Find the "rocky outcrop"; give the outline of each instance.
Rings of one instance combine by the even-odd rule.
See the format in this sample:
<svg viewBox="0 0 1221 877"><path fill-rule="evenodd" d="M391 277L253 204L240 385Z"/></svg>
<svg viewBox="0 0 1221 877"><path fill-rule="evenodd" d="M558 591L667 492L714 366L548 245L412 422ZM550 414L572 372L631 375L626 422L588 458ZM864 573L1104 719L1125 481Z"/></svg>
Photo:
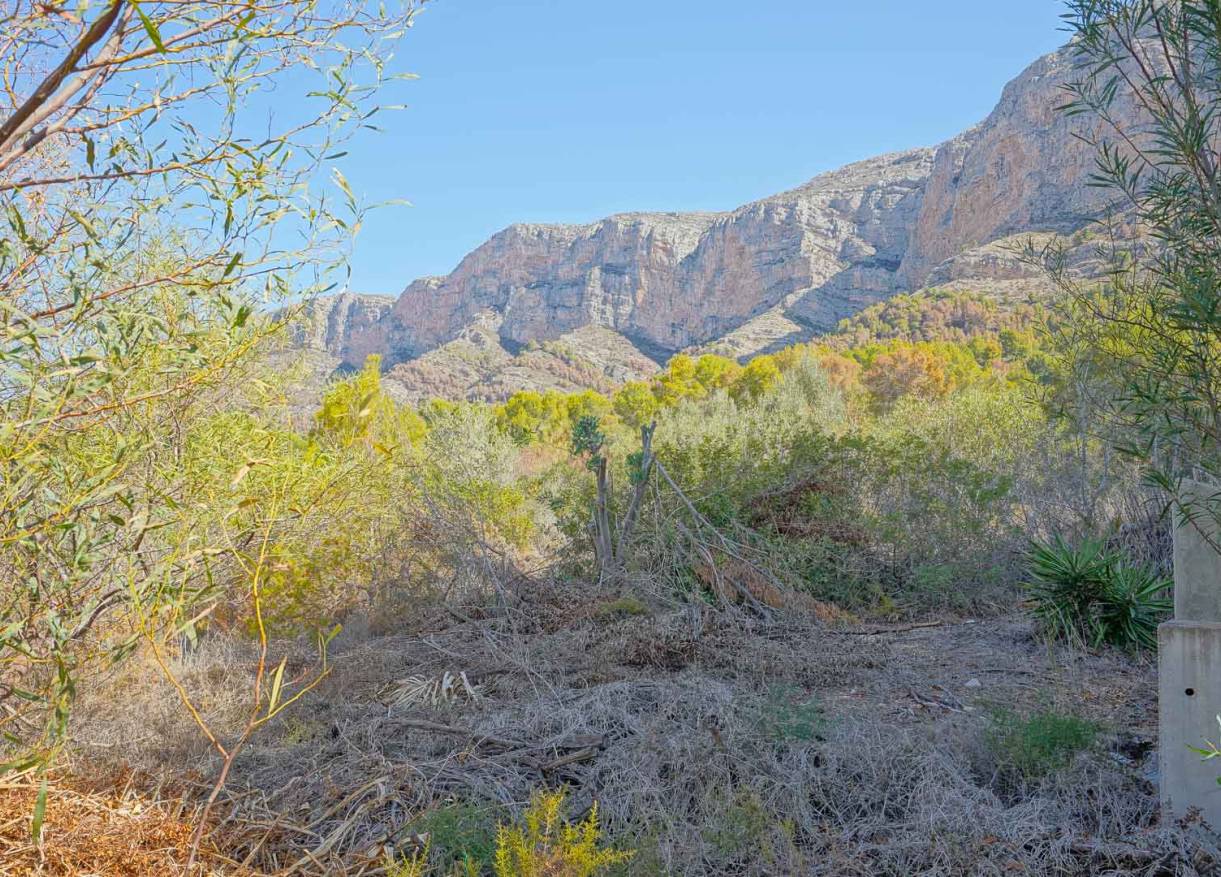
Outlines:
<svg viewBox="0 0 1221 877"><path fill-rule="evenodd" d="M898 270L907 247L907 234L919 211L922 186L932 166L933 151L924 149L868 160L819 177L799 188L723 214L622 214L585 226L517 225L509 227L467 256L449 277L413 282L378 324L350 334L344 358L353 364L375 349L387 354L394 362L414 358L453 339L481 313L491 310L501 313L500 338L509 347L558 337L588 324L613 329L646 349L673 351L719 337L781 303L810 324L830 327L841 317L898 290Z"/></svg>
<svg viewBox="0 0 1221 877"><path fill-rule="evenodd" d="M938 148L931 174L926 185L922 210L910 233L910 246L900 272L903 285L914 290L927 284L930 273L946 260L1009 235L1033 231L1073 232L1096 217L1105 204L1104 191L1084 184L1095 167L1094 149L1080 137L1100 134L1100 123L1081 115L1070 116L1057 109L1068 100L1062 87L1073 75L1072 53L1066 49L1039 59L1004 89L998 105L984 122ZM1118 113L1132 113L1131 107L1118 105Z"/></svg>
<svg viewBox="0 0 1221 877"><path fill-rule="evenodd" d="M323 296L305 303L298 318L290 324L291 340L294 346L307 350L320 351L345 359L353 349L354 340L361 338L371 340L382 320L390 311L395 300L392 296L345 293L333 296Z"/></svg>
<svg viewBox="0 0 1221 877"><path fill-rule="evenodd" d="M585 226L514 224L469 254L448 277L416 280L392 303L340 303L327 318L326 345L353 366L370 353L382 353L388 366L411 362L465 338L466 346L496 344L511 358L526 344L569 337L586 326L610 330L659 360L679 349L717 345L740 355L833 328L840 319L891 295L932 285L1026 285L1036 279L997 242L1027 233L1072 233L1098 214L1102 204L1099 192L1082 184L1093 166L1093 150L1076 136L1085 122L1057 111L1072 66L1068 49L1038 60L1006 87L994 112L979 125L939 147L885 155L821 175L802 186L725 213L642 213L617 215Z"/></svg>

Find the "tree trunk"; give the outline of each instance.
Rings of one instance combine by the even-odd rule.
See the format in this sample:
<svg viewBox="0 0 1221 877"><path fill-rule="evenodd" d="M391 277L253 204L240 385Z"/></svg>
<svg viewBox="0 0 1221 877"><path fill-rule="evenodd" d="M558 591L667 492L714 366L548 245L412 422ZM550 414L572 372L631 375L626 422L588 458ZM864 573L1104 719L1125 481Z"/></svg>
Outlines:
<svg viewBox="0 0 1221 877"><path fill-rule="evenodd" d="M622 563L625 550L630 540L649 481L654 461L651 445L656 423L641 427L641 440L642 452L639 477L635 484L632 496L620 530L614 558L616 563Z"/></svg>

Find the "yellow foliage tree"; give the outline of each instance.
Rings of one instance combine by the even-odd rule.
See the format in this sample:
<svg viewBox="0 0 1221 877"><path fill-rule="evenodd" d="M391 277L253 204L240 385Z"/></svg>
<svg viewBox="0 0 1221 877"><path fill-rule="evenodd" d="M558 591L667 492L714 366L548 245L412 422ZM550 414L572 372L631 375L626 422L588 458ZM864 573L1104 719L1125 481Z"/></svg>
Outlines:
<svg viewBox="0 0 1221 877"><path fill-rule="evenodd" d="M497 426L517 443L523 445L545 440L561 431L567 420L567 403L562 395L554 391L543 393L531 390L517 392L495 409Z"/></svg>
<svg viewBox="0 0 1221 877"><path fill-rule="evenodd" d="M413 410L398 407L382 388L380 378L380 356L370 355L359 373L352 377L332 384L325 393L320 410L315 415L315 436L335 440L344 447L360 441L380 444L384 447L397 443L417 444L423 437L426 431L424 420Z"/></svg>
<svg viewBox="0 0 1221 877"><path fill-rule="evenodd" d="M706 391L698 380L696 362L688 354L677 354L669 361L666 371L659 375L655 383L655 392L661 404L665 406L672 406L684 399L692 398L697 399L706 396Z"/></svg>
<svg viewBox="0 0 1221 877"><path fill-rule="evenodd" d="M980 366L986 368L1001 359L1004 351L1000 341L993 335L980 335L972 338L968 343L968 348Z"/></svg>
<svg viewBox="0 0 1221 877"><path fill-rule="evenodd" d="M713 354L706 354L699 357L695 366L695 376L697 381L707 392L730 387L742 372L742 367L734 360L726 357Z"/></svg>
<svg viewBox="0 0 1221 877"><path fill-rule="evenodd" d="M660 403L648 384L642 381L633 381L623 385L612 397L613 412L625 423L635 429L647 424L654 419L660 407Z"/></svg>
<svg viewBox="0 0 1221 877"><path fill-rule="evenodd" d="M576 422L583 416L604 417L612 412L612 402L595 391L587 390L578 393L564 394L551 389L543 393L527 390L516 393L495 409L497 427L512 438L517 444L524 445L536 442L564 443Z"/></svg>
<svg viewBox="0 0 1221 877"><path fill-rule="evenodd" d="M766 354L755 358L750 361L730 389L731 396L739 403L753 402L775 385L780 379L781 373L774 357Z"/></svg>
<svg viewBox="0 0 1221 877"><path fill-rule="evenodd" d="M771 354L781 372L786 372L798 366L810 353L810 345L797 344L786 347Z"/></svg>
<svg viewBox="0 0 1221 877"><path fill-rule="evenodd" d="M565 408L566 422L564 426L562 438L566 441L574 425L584 417L593 417L602 420L613 412L612 402L604 396L592 390L586 390L579 393L568 395L565 399Z"/></svg>

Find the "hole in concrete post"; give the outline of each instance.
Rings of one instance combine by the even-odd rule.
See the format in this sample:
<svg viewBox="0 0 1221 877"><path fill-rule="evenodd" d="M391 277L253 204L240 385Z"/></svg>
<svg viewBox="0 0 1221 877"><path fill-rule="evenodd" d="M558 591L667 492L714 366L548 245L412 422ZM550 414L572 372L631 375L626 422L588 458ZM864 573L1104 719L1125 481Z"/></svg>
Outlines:
<svg viewBox="0 0 1221 877"><path fill-rule="evenodd" d="M1195 688L1187 688L1185 691L1186 696L1190 697L1195 695Z"/></svg>

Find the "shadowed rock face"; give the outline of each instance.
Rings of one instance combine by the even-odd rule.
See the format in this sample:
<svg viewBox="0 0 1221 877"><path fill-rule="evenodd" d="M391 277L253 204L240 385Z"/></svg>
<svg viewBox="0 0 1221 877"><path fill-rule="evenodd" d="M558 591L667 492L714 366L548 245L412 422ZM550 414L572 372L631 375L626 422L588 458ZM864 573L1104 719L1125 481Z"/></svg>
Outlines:
<svg viewBox="0 0 1221 877"><path fill-rule="evenodd" d="M291 340L295 346L343 357L355 338L373 334L381 320L391 309L395 300L392 296L367 295L344 293L339 295L316 298L306 304L301 318L293 323Z"/></svg>
<svg viewBox="0 0 1221 877"><path fill-rule="evenodd" d="M1063 49L1036 62L1005 88L997 108L984 122L939 147L884 155L826 173L795 189L722 213L644 213L616 215L589 225L514 225L500 232L464 258L451 275L414 281L391 306L346 307L349 323L327 330L328 345L350 365L359 365L369 353L382 353L388 366L413 360L464 337L472 325L495 326L494 337L510 352L527 343L565 338L586 326L610 329L657 356L724 338L750 337L752 325L766 326L772 341L791 340L833 327L840 319L897 292L915 290L950 276L959 285L976 284L983 291L1002 274L1022 271L987 245L1023 232L1071 232L1089 221L1101 208L1099 191L1082 185L1093 165L1092 150L1073 135L1088 123L1058 113L1062 84L1071 74L1071 54Z"/></svg>

